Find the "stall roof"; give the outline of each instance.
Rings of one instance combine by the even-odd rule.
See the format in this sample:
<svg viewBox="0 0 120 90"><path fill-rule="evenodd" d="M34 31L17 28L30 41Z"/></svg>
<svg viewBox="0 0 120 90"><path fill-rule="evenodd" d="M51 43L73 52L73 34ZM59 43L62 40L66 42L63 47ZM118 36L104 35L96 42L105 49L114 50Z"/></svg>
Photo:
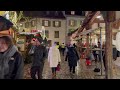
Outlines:
<svg viewBox="0 0 120 90"><path fill-rule="evenodd" d="M90 11L84 20L81 26L78 30L78 33L82 32L84 28L86 28L88 24L93 24L91 23L95 20L96 16L100 14L100 12L98 11Z"/></svg>

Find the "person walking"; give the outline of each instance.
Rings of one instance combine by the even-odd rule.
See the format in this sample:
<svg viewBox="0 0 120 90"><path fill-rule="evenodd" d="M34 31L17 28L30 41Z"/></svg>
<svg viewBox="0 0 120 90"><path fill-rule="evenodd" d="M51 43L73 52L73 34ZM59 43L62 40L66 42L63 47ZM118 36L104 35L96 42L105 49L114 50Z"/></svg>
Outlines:
<svg viewBox="0 0 120 90"><path fill-rule="evenodd" d="M50 48L50 49L48 53L48 60L50 67L52 70L52 79L55 79L56 77L56 71L57 67L60 63L61 61L60 52L58 48L56 47L56 43L53 43L55 44L51 47Z"/></svg>
<svg viewBox="0 0 120 90"><path fill-rule="evenodd" d="M79 60L79 56L75 48L71 43L69 47L67 47L67 53L66 62L68 59L69 68L71 74L71 71L74 75L76 71L75 70L75 69L77 65L77 61Z"/></svg>
<svg viewBox="0 0 120 90"><path fill-rule="evenodd" d="M13 43L12 38L9 36L0 36L0 79L23 79L23 73L24 65L24 61L22 56L16 48L14 44Z"/></svg>
<svg viewBox="0 0 120 90"><path fill-rule="evenodd" d="M63 43L62 42L61 47L62 54L64 57L65 48L65 44Z"/></svg>
<svg viewBox="0 0 120 90"><path fill-rule="evenodd" d="M42 39L38 38L37 37L34 41L33 45L32 49L33 47L33 51L31 50L32 53L31 54L33 58L32 59L31 73L31 78L34 79L42 79L42 75L44 64L44 62L47 56L47 51L46 47L45 47L41 45ZM37 74L37 78L36 76Z"/></svg>

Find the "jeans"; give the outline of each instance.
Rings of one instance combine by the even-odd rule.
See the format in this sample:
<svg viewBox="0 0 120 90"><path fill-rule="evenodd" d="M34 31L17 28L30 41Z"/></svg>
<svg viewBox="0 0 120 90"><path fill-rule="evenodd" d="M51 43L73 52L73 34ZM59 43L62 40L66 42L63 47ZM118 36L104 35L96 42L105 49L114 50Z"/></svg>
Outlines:
<svg viewBox="0 0 120 90"><path fill-rule="evenodd" d="M75 66L70 66L70 73L72 70L72 73L75 73Z"/></svg>
<svg viewBox="0 0 120 90"><path fill-rule="evenodd" d="M64 57L65 48L60 49L62 50L62 54Z"/></svg>
<svg viewBox="0 0 120 90"><path fill-rule="evenodd" d="M55 73L56 75L56 69L58 68L55 67L50 68L52 69L52 73Z"/></svg>
<svg viewBox="0 0 120 90"><path fill-rule="evenodd" d="M43 66L33 66L31 69L31 78L33 79L37 79L36 77L36 73L38 78L38 79L42 79Z"/></svg>

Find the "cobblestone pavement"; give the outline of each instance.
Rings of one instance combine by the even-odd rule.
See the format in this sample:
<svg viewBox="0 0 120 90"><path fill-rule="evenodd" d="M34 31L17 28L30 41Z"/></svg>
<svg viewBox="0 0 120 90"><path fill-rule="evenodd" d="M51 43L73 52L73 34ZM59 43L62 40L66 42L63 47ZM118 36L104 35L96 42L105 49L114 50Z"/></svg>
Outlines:
<svg viewBox="0 0 120 90"><path fill-rule="evenodd" d="M85 63L85 59L80 59L80 62L79 60L78 65L76 69L76 74L74 75L70 74L69 71L68 62L64 60L64 58L65 57L61 56L62 59L61 64L61 70L59 71L57 71L57 79L104 79L105 77L104 67L102 63L102 74L101 72L97 73L96 73L93 71L96 66L96 64L100 69L101 65L99 61L97 64L93 61L92 60L92 65L90 66L86 66ZM51 70L48 64L48 63L47 59L44 66L43 75L43 79L51 79L52 75L51 77L52 74ZM24 71L24 78L27 79L31 79L30 74L30 66L32 65L28 64L26 66L25 64ZM119 69L120 69L119 67L115 66L113 69L114 77L112 78L116 79L120 79L120 73L117 72L120 71Z"/></svg>

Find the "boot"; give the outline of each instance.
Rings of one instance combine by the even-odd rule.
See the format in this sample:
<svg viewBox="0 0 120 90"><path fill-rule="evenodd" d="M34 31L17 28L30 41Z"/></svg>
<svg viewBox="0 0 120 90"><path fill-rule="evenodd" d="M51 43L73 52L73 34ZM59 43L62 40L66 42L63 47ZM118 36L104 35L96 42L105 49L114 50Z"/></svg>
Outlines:
<svg viewBox="0 0 120 90"><path fill-rule="evenodd" d="M54 72L52 75L52 79L56 79L56 74Z"/></svg>
<svg viewBox="0 0 120 90"><path fill-rule="evenodd" d="M52 73L52 79L54 79L54 73Z"/></svg>

